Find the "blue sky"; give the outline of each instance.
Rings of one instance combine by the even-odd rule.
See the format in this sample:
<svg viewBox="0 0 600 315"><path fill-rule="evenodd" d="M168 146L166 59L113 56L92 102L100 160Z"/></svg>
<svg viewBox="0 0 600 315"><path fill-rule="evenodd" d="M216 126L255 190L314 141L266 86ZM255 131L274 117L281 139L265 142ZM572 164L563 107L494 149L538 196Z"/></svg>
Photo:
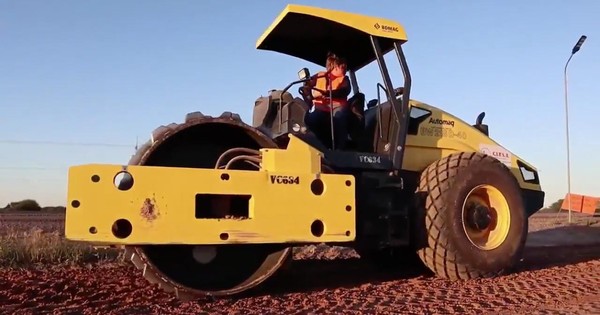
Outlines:
<svg viewBox="0 0 600 315"><path fill-rule="evenodd" d="M125 163L133 152L137 137L142 144L156 126L182 120L187 112L199 110L213 115L228 110L237 112L249 123L254 100L273 88L281 88L294 79L299 68L306 66L314 72L320 68L295 58L254 49L255 41L285 5L284 1L0 1L0 205L23 198L34 198L44 205L65 204L67 168L71 165L90 163ZM413 77L412 98L443 108L468 121L473 121L479 112L485 111L492 137L538 167L549 204L566 193L566 167L563 68L572 47L583 33L589 37L569 66L569 90L573 192L600 196L600 168L595 164L600 153L598 78L600 71L600 1L436 1L420 2L378 1L377 5L364 1L298 1L294 3L320 6L394 19L405 25L409 40L404 47ZM369 67L357 75L368 97L375 97L375 86L380 80L375 67ZM394 64L389 70L398 72L392 78L400 82L399 68Z"/></svg>

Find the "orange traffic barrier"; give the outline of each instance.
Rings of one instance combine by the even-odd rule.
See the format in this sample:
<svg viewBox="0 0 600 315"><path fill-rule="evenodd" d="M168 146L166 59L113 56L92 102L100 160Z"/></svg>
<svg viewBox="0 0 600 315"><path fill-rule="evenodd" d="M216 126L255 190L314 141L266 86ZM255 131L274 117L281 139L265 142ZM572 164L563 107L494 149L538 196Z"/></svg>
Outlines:
<svg viewBox="0 0 600 315"><path fill-rule="evenodd" d="M600 198L596 197L576 194L570 194L566 194L561 206L561 210L569 211L569 203L571 204L571 211L578 212L586 214L594 215L598 207L600 202ZM569 202L569 195L571 199Z"/></svg>

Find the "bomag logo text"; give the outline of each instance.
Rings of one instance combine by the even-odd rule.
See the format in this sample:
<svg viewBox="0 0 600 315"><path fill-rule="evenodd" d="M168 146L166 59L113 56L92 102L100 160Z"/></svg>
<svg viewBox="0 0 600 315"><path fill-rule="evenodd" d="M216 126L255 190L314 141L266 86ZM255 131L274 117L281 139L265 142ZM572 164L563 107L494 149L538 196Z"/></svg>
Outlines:
<svg viewBox="0 0 600 315"><path fill-rule="evenodd" d="M398 28L396 27L384 25L382 25L382 30L387 31L389 31L398 32Z"/></svg>
<svg viewBox="0 0 600 315"><path fill-rule="evenodd" d="M276 175L270 175L270 180L272 184L299 184L299 176L294 176Z"/></svg>
<svg viewBox="0 0 600 315"><path fill-rule="evenodd" d="M445 120L438 118L430 118L429 123L431 124L444 125L448 125L454 127L455 123L453 120Z"/></svg>
<svg viewBox="0 0 600 315"><path fill-rule="evenodd" d="M391 26L383 24L376 23L374 26L376 29L389 32L397 32L399 31L398 27L394 26Z"/></svg>

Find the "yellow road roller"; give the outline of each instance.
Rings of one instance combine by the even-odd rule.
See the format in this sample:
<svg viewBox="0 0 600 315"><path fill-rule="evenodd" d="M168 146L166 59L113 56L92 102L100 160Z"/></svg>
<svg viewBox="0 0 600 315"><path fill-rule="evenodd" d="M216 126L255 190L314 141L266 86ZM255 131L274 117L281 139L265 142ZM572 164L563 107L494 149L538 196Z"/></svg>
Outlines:
<svg viewBox="0 0 600 315"><path fill-rule="evenodd" d="M402 25L392 20L309 6L287 5L257 41L256 48L286 54L323 67L330 51L345 57L352 91L348 101L352 114L347 117L347 140L344 147L337 147L331 140L336 131L334 123L317 132L307 126L305 117L313 107L310 80L314 78L306 68L301 69L285 88L275 89L254 101L252 122L244 123L237 114L226 111L219 116L210 116L197 112L188 113L182 121L159 126L125 165L90 164L73 166L69 169L65 231L67 239L102 246L123 247L127 257L147 280L180 297L219 297L236 295L258 286L289 262L293 247L320 243L352 247L364 258L384 261L399 253L414 255L437 276L449 279L466 279L495 276L509 272L522 255L528 231L528 218L543 206L544 196L535 167L491 138L482 111L471 124L437 107L410 99L411 77L403 50L407 37ZM355 74L370 63L376 63L381 74L380 82L359 82L376 87L377 95L367 102ZM392 82L384 56L389 53L396 56L402 72L400 84Z"/></svg>

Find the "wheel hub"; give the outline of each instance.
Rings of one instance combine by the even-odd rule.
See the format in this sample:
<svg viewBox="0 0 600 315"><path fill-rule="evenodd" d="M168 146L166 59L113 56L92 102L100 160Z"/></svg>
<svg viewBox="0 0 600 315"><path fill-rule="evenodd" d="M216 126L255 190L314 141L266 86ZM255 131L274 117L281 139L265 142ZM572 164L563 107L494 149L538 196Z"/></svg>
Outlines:
<svg viewBox="0 0 600 315"><path fill-rule="evenodd" d="M479 204L475 204L468 208L467 223L470 228L478 231L482 231L488 228L492 222L491 211L487 206Z"/></svg>
<svg viewBox="0 0 600 315"><path fill-rule="evenodd" d="M463 229L468 240L476 247L483 250L492 250L500 246L505 240L510 229L510 212L508 202L502 193L496 188L490 185L479 185L471 190L467 195L462 210Z"/></svg>

